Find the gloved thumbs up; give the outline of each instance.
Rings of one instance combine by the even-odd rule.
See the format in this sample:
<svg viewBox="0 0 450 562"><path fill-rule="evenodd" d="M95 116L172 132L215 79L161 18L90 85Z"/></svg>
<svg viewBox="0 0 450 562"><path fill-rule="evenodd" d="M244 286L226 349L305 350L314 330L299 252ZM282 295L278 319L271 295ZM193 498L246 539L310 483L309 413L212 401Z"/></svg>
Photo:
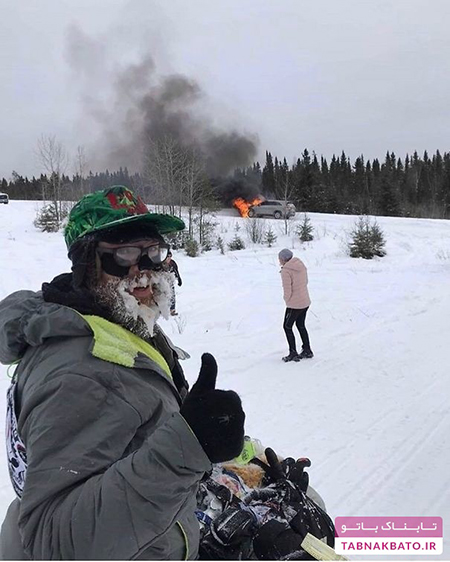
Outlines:
<svg viewBox="0 0 450 562"><path fill-rule="evenodd" d="M201 360L201 366L198 378L196 382L193 386L190 394L195 393L200 393L215 389L217 377L218 368L217 363L213 355L209 353L203 353Z"/></svg>
<svg viewBox="0 0 450 562"><path fill-rule="evenodd" d="M202 362L199 376L181 407L180 412L189 425L211 461L215 463L230 460L240 454L244 443L244 425L245 415L242 408L241 400L235 391L215 390L218 368L215 358L210 353L204 353L202 357Z"/></svg>

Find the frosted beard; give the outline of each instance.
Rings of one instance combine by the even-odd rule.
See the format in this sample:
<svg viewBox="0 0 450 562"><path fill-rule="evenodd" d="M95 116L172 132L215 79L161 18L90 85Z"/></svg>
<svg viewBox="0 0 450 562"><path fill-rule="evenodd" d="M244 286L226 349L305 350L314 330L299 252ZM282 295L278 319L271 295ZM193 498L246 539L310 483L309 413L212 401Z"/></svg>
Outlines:
<svg viewBox="0 0 450 562"><path fill-rule="evenodd" d="M172 294L171 281L171 273L162 271L153 271L150 275L142 274L133 278L113 279L104 285L97 286L93 290L99 303L110 312L112 321L122 326L145 340L153 336L155 325L159 317L169 319L170 303ZM140 303L131 293L134 289L140 287L147 287L150 284L152 289L152 295L147 304Z"/></svg>

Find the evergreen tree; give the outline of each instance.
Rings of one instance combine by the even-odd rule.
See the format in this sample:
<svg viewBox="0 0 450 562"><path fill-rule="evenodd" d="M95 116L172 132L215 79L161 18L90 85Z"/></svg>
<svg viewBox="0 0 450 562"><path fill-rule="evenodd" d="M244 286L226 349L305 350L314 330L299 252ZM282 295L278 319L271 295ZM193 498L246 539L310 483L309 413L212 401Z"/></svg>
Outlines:
<svg viewBox="0 0 450 562"><path fill-rule="evenodd" d="M400 216L400 204L398 195L396 187L389 177L386 173L381 180L379 205L378 204L379 213L384 216Z"/></svg>
<svg viewBox="0 0 450 562"><path fill-rule="evenodd" d="M265 244L269 247L271 247L275 244L277 240L277 236L274 233L271 226L270 225L268 229L265 233L264 236L264 240Z"/></svg>
<svg viewBox="0 0 450 562"><path fill-rule="evenodd" d="M302 222L298 226L296 230L296 234L298 238L299 238L301 242L306 242L314 240L314 234L313 236L314 229L309 218L305 212Z"/></svg>
<svg viewBox="0 0 450 562"><path fill-rule="evenodd" d="M350 256L356 258L372 259L374 256L381 257L386 256L384 235L376 220L372 224L368 217L359 217L354 226L350 234L351 237L348 243L348 247Z"/></svg>
<svg viewBox="0 0 450 562"><path fill-rule="evenodd" d="M266 151L266 163L263 169L262 174L262 188L263 194L271 196L275 191L275 173L273 161L271 153Z"/></svg>
<svg viewBox="0 0 450 562"><path fill-rule="evenodd" d="M238 235L237 232L234 237L228 244L228 250L233 251L245 249L245 245L243 241Z"/></svg>
<svg viewBox="0 0 450 562"><path fill-rule="evenodd" d="M442 216L445 220L450 218L450 153L445 153L443 157L443 172L441 192L441 197L440 202L442 210Z"/></svg>
<svg viewBox="0 0 450 562"><path fill-rule="evenodd" d="M297 166L294 178L294 192L297 204L302 210L310 210L310 204L313 192L314 179L310 156L306 147L302 154L301 160L297 161Z"/></svg>
<svg viewBox="0 0 450 562"><path fill-rule="evenodd" d="M352 178L350 195L358 214L361 213L363 209L368 207L368 201L369 197L367 180L366 175L366 169L363 155L356 158L353 168L353 178Z"/></svg>
<svg viewBox="0 0 450 562"><path fill-rule="evenodd" d="M427 152L425 150L422 162L419 163L420 169L420 173L417 185L417 204L420 209L420 216L426 216L430 204L431 196L430 165L430 161Z"/></svg>

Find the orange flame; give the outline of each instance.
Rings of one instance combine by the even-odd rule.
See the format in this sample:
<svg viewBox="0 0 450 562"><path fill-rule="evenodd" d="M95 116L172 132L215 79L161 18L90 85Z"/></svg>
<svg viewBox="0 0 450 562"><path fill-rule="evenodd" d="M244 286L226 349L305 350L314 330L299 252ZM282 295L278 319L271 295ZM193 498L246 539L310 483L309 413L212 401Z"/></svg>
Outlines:
<svg viewBox="0 0 450 562"><path fill-rule="evenodd" d="M234 199L232 203L234 207L236 207L240 213L241 217L248 217L249 210L252 206L260 204L264 199L260 198L254 198L253 200L249 201L244 200L244 199L240 197L235 199Z"/></svg>

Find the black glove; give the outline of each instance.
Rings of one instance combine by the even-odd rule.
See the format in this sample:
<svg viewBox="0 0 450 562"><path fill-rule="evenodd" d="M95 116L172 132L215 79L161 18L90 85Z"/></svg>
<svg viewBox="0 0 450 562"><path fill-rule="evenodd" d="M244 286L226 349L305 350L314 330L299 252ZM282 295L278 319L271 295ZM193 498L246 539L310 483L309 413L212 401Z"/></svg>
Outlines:
<svg viewBox="0 0 450 562"><path fill-rule="evenodd" d="M313 558L301 548L301 544L303 537L290 528L287 522L282 522L274 518L269 520L260 527L255 535L253 543L254 552L258 560L278 560L291 559L290 555L296 554L295 560L312 560Z"/></svg>
<svg viewBox="0 0 450 562"><path fill-rule="evenodd" d="M268 464L264 463L258 458L252 459L252 463L256 464L264 469L266 475L263 481L264 485L268 485L273 482L281 480L287 480L291 482L304 492L308 489L309 477L308 473L304 472L304 468L311 466L311 461L307 458L301 458L296 461L293 458L289 457L280 462L275 452L270 448L266 448L265 453Z"/></svg>
<svg viewBox="0 0 450 562"><path fill-rule="evenodd" d="M204 353L202 357L202 363L198 379L187 396L180 409L181 414L190 426L212 463L217 463L233 459L241 453L244 442L244 425L245 415L243 411L241 401L237 393L233 391L215 390L218 366L215 359L210 353Z"/></svg>

